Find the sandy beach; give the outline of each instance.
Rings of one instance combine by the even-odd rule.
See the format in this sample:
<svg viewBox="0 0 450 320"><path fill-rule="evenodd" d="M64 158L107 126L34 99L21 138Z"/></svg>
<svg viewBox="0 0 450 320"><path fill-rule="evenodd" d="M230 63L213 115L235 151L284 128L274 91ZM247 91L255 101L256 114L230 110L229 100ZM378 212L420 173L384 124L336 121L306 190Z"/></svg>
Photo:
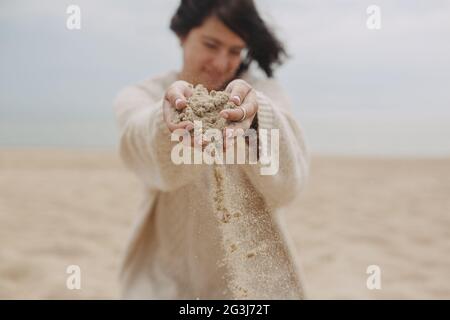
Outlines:
<svg viewBox="0 0 450 320"><path fill-rule="evenodd" d="M286 218L287 224L303 266L308 297L314 299L450 299L450 159L397 159L314 156L308 186L298 200L289 207ZM121 254L137 211L141 183L123 166L115 151L27 149L1 149L0 155L0 299L67 299L118 298L117 278ZM66 286L68 265L80 265L82 278L80 290L68 290ZM381 290L369 290L366 285L367 275L366 270L369 265L378 265L381 271Z"/></svg>

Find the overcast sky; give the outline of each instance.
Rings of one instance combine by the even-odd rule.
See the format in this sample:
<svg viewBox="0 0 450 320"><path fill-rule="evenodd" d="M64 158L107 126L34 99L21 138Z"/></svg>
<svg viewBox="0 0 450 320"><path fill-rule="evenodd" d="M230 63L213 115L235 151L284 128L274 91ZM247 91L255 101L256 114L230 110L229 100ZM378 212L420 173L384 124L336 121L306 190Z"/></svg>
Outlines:
<svg viewBox="0 0 450 320"><path fill-rule="evenodd" d="M439 0L423 1L312 1L286 0L282 1L256 0L263 16L285 42L292 57L276 74L294 101L295 115L305 129L314 150L324 153L384 153L394 153L403 144L405 154L450 154L450 103L450 1ZM50 145L67 146L114 145L116 140L111 102L118 90L125 85L173 69L181 66L181 52L175 37L168 28L169 21L179 1L108 1L104 0L74 1L49 0L39 1L4 1L0 1L0 146ZM81 30L68 31L66 27L66 9L71 3L81 7ZM367 7L373 3L381 8L381 30L370 30L366 27ZM421 140L411 146L411 139ZM416 133L425 130L426 136Z"/></svg>

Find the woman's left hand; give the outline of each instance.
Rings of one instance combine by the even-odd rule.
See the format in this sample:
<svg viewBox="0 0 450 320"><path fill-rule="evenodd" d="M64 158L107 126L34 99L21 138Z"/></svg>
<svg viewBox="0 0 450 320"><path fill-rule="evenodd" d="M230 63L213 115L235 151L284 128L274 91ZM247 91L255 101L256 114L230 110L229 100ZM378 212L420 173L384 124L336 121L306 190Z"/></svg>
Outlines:
<svg viewBox="0 0 450 320"><path fill-rule="evenodd" d="M229 83L225 90L230 96L230 101L236 104L238 108L232 109L225 109L220 112L220 115L231 122L224 130L224 138L231 138L226 136L227 133L231 132L233 137L236 129L243 129L244 132L249 129L255 116L256 116L258 109L258 105L255 91L250 84L241 79L236 79Z"/></svg>

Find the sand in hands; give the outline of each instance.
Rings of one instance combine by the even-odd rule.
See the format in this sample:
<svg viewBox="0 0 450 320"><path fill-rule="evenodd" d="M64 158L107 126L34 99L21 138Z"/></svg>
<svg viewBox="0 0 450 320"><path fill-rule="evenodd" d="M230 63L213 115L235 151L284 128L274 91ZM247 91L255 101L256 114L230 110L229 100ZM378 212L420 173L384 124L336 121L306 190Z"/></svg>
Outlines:
<svg viewBox="0 0 450 320"><path fill-rule="evenodd" d="M232 297L236 299L295 299L303 297L299 281L296 277L295 267L285 261L290 261L272 216L264 207L264 200L258 195L252 194L245 188L238 190L237 186L231 184L232 179L228 179L228 173L225 165L214 164L213 168L214 180L214 185L211 191L220 232L220 237L225 255L224 260L218 263L226 267L229 287ZM177 112L174 122L202 120L202 129L218 129L222 130L230 123L219 115L221 110L237 108L235 104L229 101L228 93L221 91L208 91L203 85L197 85L194 89L193 95L187 100L187 107Z"/></svg>
<svg viewBox="0 0 450 320"><path fill-rule="evenodd" d="M182 110L177 112L173 121L174 123L178 123L182 121L190 121L194 124L194 121L201 121L203 130L214 129L224 129L229 122L218 114L224 109L233 109L237 107L233 102L229 101L229 93L222 91L211 90L208 94L208 90L203 85L199 84L194 88L192 96L188 98L186 107Z"/></svg>

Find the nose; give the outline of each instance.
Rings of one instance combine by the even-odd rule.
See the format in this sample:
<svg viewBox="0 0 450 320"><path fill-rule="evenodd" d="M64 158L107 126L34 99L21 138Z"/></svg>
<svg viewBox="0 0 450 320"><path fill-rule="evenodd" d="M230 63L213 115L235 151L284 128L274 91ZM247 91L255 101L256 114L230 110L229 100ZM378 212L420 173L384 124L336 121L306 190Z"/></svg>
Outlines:
<svg viewBox="0 0 450 320"><path fill-rule="evenodd" d="M218 73L223 73L227 71L229 60L228 62L228 57L226 53L227 52L220 52L214 57L212 65L213 66L213 70Z"/></svg>

